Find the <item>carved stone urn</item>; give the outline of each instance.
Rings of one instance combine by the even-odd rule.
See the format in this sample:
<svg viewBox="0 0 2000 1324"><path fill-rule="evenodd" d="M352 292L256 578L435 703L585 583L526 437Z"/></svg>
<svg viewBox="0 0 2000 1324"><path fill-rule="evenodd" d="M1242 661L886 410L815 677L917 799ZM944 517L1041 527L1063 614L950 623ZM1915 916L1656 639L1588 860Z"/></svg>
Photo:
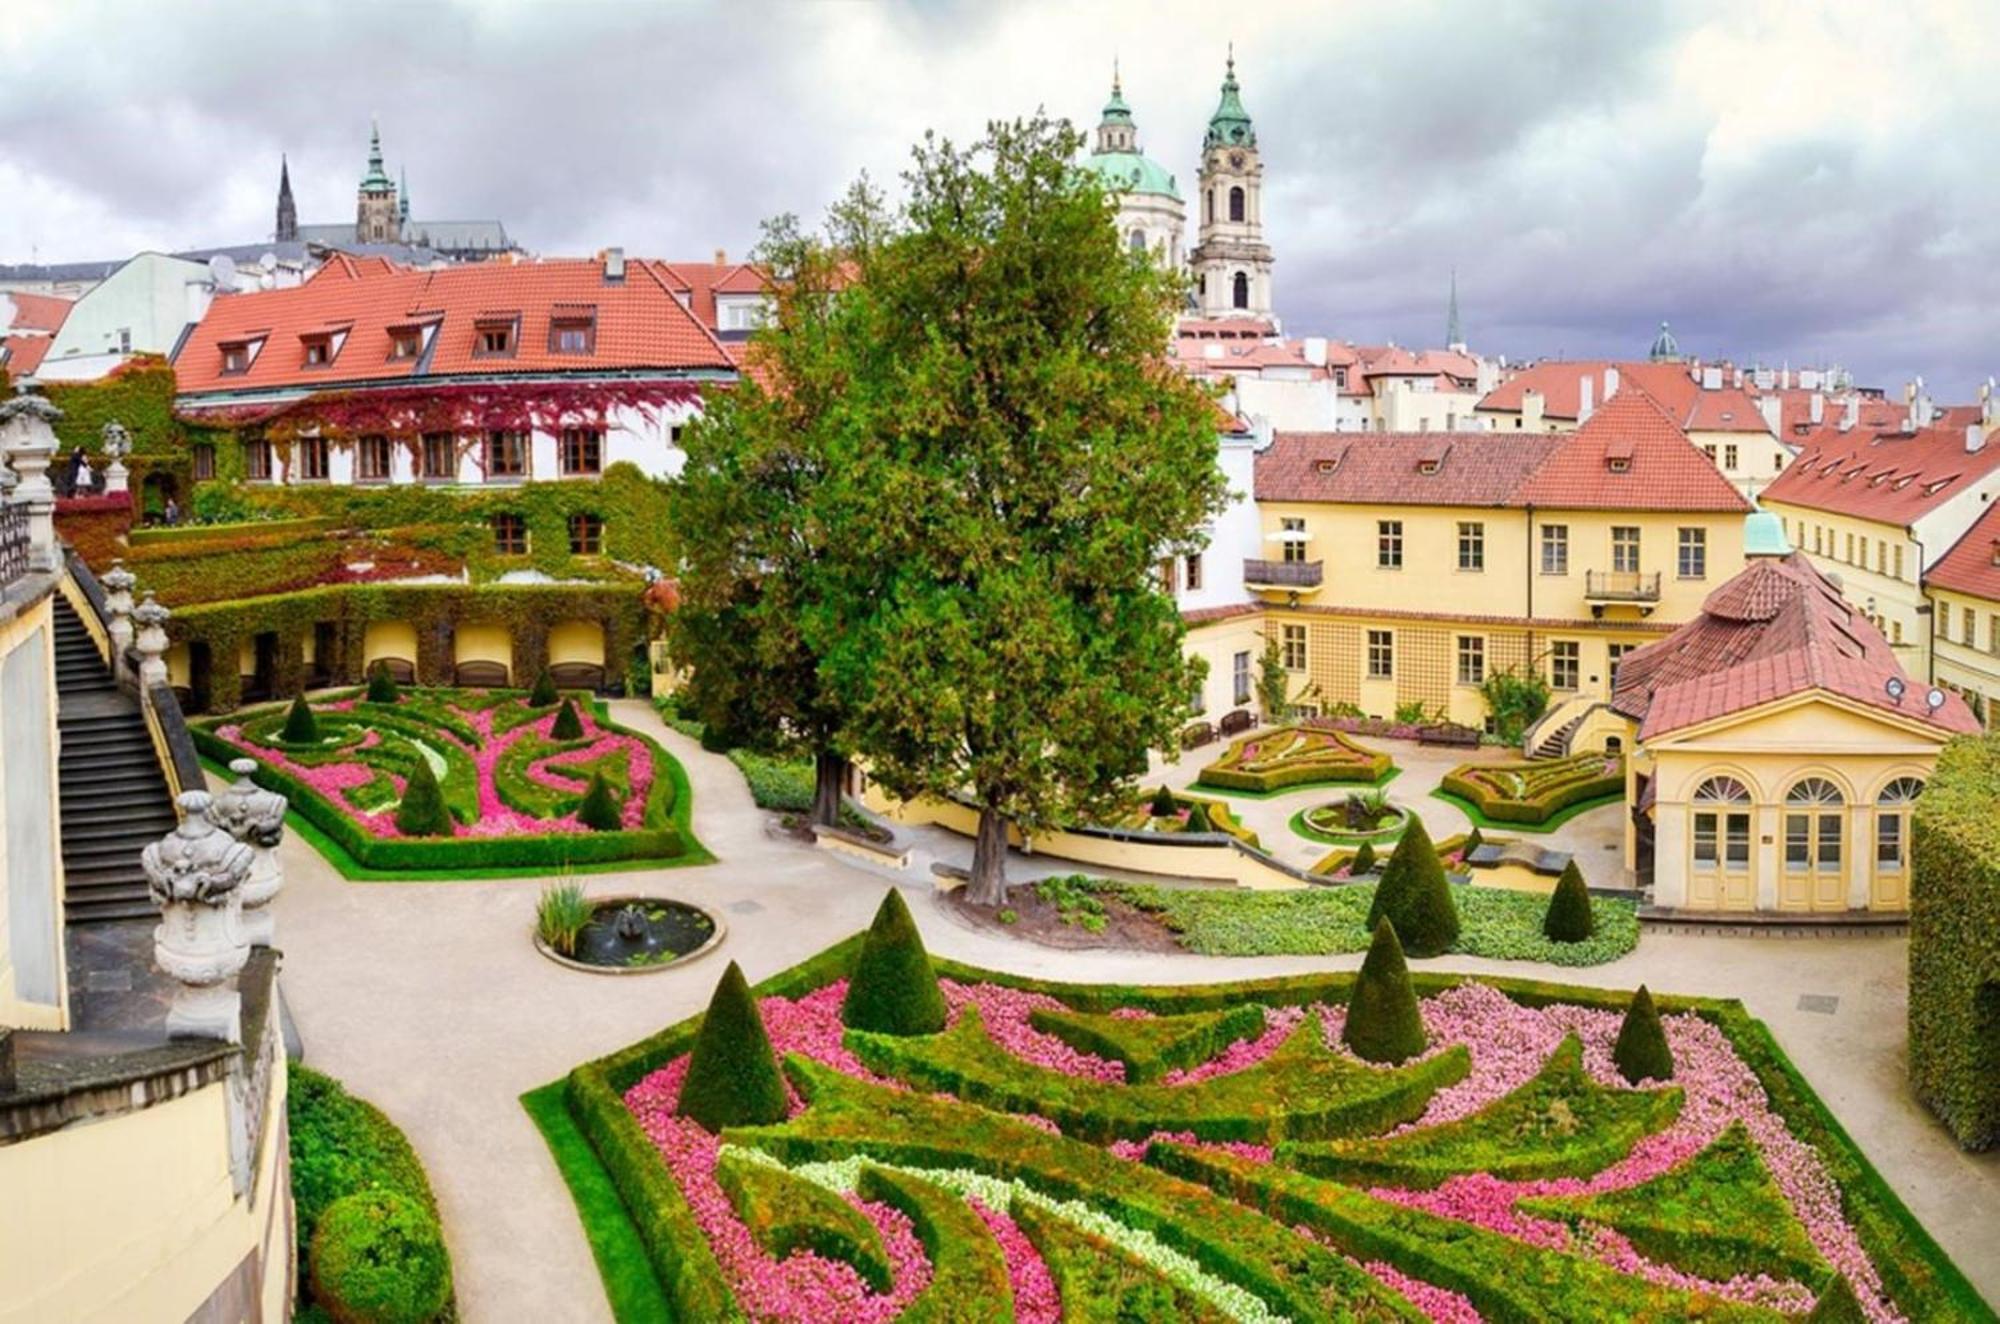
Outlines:
<svg viewBox="0 0 2000 1324"><path fill-rule="evenodd" d="M254 859L242 888L242 930L251 946L274 946L274 917L267 908L283 886L283 874L277 848L282 839L288 802L283 795L258 787L251 778L258 765L254 759L240 758L229 763L236 780L212 800L208 810L208 819L238 842L250 847Z"/></svg>
<svg viewBox="0 0 2000 1324"><path fill-rule="evenodd" d="M226 985L244 967L250 952L241 927L242 888L254 862L252 850L215 826L208 816L212 799L206 791L185 791L176 800L183 817L173 831L143 850L141 860L153 902L161 908L162 918L155 931L155 958L159 968L184 986L175 996L166 1019L169 1037L213 1038L241 1043L241 994Z"/></svg>

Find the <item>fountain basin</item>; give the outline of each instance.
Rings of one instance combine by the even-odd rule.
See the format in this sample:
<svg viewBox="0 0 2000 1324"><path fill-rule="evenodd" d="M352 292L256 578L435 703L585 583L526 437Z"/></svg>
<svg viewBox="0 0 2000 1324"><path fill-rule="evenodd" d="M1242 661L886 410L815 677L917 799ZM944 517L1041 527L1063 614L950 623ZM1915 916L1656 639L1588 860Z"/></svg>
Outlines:
<svg viewBox="0 0 2000 1324"><path fill-rule="evenodd" d="M719 945L727 929L719 916L690 903L657 896L625 895L594 899L592 919L579 934L574 953L565 956L535 934L534 945L546 958L569 968L598 974L642 974L683 967Z"/></svg>

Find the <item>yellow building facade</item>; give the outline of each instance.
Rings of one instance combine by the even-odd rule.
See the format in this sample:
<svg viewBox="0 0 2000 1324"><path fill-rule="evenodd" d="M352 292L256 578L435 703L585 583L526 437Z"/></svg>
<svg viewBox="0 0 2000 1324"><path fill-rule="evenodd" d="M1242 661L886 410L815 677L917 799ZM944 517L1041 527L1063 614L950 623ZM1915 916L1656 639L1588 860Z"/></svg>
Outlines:
<svg viewBox="0 0 2000 1324"><path fill-rule="evenodd" d="M67 976L62 927L63 874L59 840L59 814L54 793L58 746L54 676L52 592L24 580L0 587L0 1027L60 1031L69 1025Z"/></svg>

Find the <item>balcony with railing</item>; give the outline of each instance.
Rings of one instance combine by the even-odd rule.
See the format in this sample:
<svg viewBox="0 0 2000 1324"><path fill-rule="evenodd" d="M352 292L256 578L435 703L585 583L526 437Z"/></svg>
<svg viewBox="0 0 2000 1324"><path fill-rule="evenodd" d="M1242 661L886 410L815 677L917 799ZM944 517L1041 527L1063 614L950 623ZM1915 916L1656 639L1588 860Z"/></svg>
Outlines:
<svg viewBox="0 0 2000 1324"><path fill-rule="evenodd" d="M24 507L0 503L0 589L28 574L31 564L31 543L28 517Z"/></svg>
<svg viewBox="0 0 2000 1324"><path fill-rule="evenodd" d="M1256 559L1247 559L1244 563L1244 579L1247 587L1258 590L1304 592L1317 590L1323 584L1323 561L1291 561Z"/></svg>
<svg viewBox="0 0 2000 1324"><path fill-rule="evenodd" d="M1596 603L1623 603L1656 604L1661 596L1661 572L1605 571L1592 570L1586 572L1586 600Z"/></svg>

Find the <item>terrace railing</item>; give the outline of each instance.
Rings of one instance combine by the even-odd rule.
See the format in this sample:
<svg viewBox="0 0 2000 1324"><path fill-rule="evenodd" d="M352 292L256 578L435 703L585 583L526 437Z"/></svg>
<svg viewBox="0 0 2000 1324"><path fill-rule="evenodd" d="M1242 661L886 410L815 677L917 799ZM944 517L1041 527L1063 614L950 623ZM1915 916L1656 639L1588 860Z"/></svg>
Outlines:
<svg viewBox="0 0 2000 1324"><path fill-rule="evenodd" d="M0 589L27 574L31 566L31 543L28 517L24 508L14 505L0 504Z"/></svg>
<svg viewBox="0 0 2000 1324"><path fill-rule="evenodd" d="M1658 602L1661 591L1661 572L1599 571L1586 571L1586 598L1590 600L1629 602Z"/></svg>
<svg viewBox="0 0 2000 1324"><path fill-rule="evenodd" d="M1323 561L1290 562L1261 559L1247 559L1244 563L1244 580L1247 585L1293 588L1318 588L1323 581Z"/></svg>

